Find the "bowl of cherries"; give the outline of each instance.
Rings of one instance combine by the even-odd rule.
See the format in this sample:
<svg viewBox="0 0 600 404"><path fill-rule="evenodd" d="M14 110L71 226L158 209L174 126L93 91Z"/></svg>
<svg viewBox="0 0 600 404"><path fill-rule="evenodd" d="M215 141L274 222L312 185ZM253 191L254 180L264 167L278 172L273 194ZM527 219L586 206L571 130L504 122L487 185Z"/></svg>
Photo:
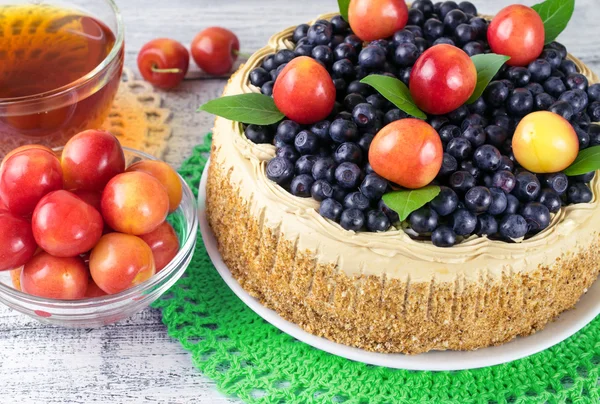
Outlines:
<svg viewBox="0 0 600 404"><path fill-rule="evenodd" d="M0 302L39 321L67 327L98 327L120 321L142 310L162 295L183 275L193 256L198 222L195 198L184 180L167 164L145 153L122 147L117 139L106 131L89 130L76 135L62 148L53 150L39 145L24 146L9 153L0 164Z"/></svg>

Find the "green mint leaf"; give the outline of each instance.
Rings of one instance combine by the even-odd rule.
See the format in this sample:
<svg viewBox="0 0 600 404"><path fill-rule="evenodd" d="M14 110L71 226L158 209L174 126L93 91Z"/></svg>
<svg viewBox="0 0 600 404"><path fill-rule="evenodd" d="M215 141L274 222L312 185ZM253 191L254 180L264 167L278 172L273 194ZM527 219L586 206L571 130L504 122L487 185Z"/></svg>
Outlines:
<svg viewBox="0 0 600 404"><path fill-rule="evenodd" d="M198 111L204 111L231 120L247 124L268 125L276 123L283 119L284 115L277 108L272 98L262 94L252 93L237 95L227 96L212 100L199 107Z"/></svg>
<svg viewBox="0 0 600 404"><path fill-rule="evenodd" d="M400 109L410 115L423 120L427 119L427 115L418 108L414 102L407 86L401 81L395 78L382 75L370 75L361 80L361 83L368 84L378 91L381 95Z"/></svg>
<svg viewBox="0 0 600 404"><path fill-rule="evenodd" d="M427 186L421 189L396 191L388 193L383 196L383 200L388 207L398 213L401 221L406 220L409 215L432 200L439 194L441 190L439 186Z"/></svg>
<svg viewBox="0 0 600 404"><path fill-rule="evenodd" d="M339 10L341 15L344 19L345 21L349 21L348 14L349 5L351 0L338 0Z"/></svg>
<svg viewBox="0 0 600 404"><path fill-rule="evenodd" d="M471 104L481 97L490 82L500 69L511 57L495 54L479 54L481 55L476 55L471 58L477 70L477 81L475 90L467 102L467 104Z"/></svg>
<svg viewBox="0 0 600 404"><path fill-rule="evenodd" d="M545 33L545 43L547 44L555 40L567 26L573 14L575 6L575 0L547 0L532 7L540 16L544 23Z"/></svg>
<svg viewBox="0 0 600 404"><path fill-rule="evenodd" d="M579 153L576 159L571 166L567 168L564 172L567 176L575 176L584 174L595 171L600 169L600 146L595 146L583 150Z"/></svg>

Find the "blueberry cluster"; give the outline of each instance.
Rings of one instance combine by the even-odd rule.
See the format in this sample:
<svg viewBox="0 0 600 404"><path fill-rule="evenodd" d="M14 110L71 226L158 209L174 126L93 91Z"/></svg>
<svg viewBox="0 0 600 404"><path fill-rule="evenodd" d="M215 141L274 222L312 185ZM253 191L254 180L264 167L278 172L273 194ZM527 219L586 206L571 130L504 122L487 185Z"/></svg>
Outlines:
<svg viewBox="0 0 600 404"><path fill-rule="evenodd" d="M372 171L368 161L370 142L384 125L408 117L369 86L359 82L369 74L381 74L398 78L407 84L415 61L429 47L439 44L449 44L460 47L469 55L490 52L486 37L488 21L477 16L477 9L469 2L456 3L452 1L433 4L430 0L415 0L409 12L409 25L388 39L364 43L354 35L342 17L336 16L331 21L319 20L314 25L299 25L293 33L294 50L282 50L265 58L261 66L251 72L249 81L270 96L277 76L289 61L298 56L311 56L329 70L337 90L337 101L329 119L304 127L288 119L274 126L246 126L246 138L256 143L274 143L277 156L267 165L267 176L296 196L313 198L321 203L320 214L339 223L343 228L356 231L385 231L400 221L398 215L384 204L382 197L393 185ZM528 172L518 165L512 151L512 134L522 118L533 111L548 110L557 113L571 122L578 136L581 149L600 144L600 126L590 123L600 121L600 85L590 85L572 61L566 59L567 50L557 42L547 45L539 59L525 67L503 67L479 99L444 116L429 116L428 121L438 132L444 147L443 166L434 183L441 187L441 193L431 202L408 217L408 225L415 236L430 239L435 246L449 247L474 234L508 241L521 239L541 231L550 225L551 217L564 205L590 202L593 196L588 185L595 173L569 178L563 174L539 175Z"/></svg>

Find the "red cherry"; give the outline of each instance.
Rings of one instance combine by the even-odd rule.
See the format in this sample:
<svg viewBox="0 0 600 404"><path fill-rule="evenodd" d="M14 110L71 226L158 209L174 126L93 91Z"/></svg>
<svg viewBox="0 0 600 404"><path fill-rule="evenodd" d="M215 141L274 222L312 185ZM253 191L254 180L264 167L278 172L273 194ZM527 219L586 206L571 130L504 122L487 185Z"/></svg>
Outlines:
<svg viewBox="0 0 600 404"><path fill-rule="evenodd" d="M0 271L8 270L19 267L23 265L32 258L37 248L37 245L33 235L31 224L26 220L18 217L7 211L0 211Z"/></svg>
<svg viewBox="0 0 600 404"><path fill-rule="evenodd" d="M273 94L274 101L278 109L290 119L301 124L313 124L326 118L332 112L336 98L336 88L328 71L320 64L310 57L302 56L294 59L286 65L279 75L274 85Z"/></svg>
<svg viewBox="0 0 600 404"><path fill-rule="evenodd" d="M192 56L196 64L207 73L211 75L222 75L230 72L239 54L240 44L238 38L234 33L227 29L219 27L210 27L197 34L192 43L191 48Z"/></svg>
<svg viewBox="0 0 600 404"><path fill-rule="evenodd" d="M487 33L488 40L490 47L494 53L505 55L512 58L506 63L511 66L526 66L539 57L543 50L545 39L545 30L543 21L537 12L531 8L523 5L510 5L499 12L493 19L489 26Z"/></svg>
<svg viewBox="0 0 600 404"><path fill-rule="evenodd" d="M185 76L189 67L189 52L182 44L174 40L165 38L161 38L150 41L143 46L138 55L137 63L141 74L145 80L160 88L169 89L178 86Z"/></svg>
<svg viewBox="0 0 600 404"><path fill-rule="evenodd" d="M348 12L350 25L355 34L364 41L370 41L387 38L391 36L397 31L403 29L406 25L408 21L408 9L404 0L351 0Z"/></svg>

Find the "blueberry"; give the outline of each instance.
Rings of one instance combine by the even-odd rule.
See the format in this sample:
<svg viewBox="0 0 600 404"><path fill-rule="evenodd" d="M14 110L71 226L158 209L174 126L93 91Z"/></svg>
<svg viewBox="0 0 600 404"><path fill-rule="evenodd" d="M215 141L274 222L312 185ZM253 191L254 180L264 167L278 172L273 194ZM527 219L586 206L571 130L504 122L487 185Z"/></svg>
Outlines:
<svg viewBox="0 0 600 404"><path fill-rule="evenodd" d="M512 67L508 68L505 74L506 78L515 84L515 87L524 87L529 83L531 79L531 75L528 69L524 67L520 67Z"/></svg>
<svg viewBox="0 0 600 404"><path fill-rule="evenodd" d="M293 121L289 120L283 120L278 126L276 131L276 135L282 140L287 143L292 143L294 140L296 135L300 132L301 128L299 124Z"/></svg>
<svg viewBox="0 0 600 404"><path fill-rule="evenodd" d="M414 65L420 54L419 51L414 43L401 43L396 48L394 56L394 60L396 64L402 67L406 67Z"/></svg>
<svg viewBox="0 0 600 404"><path fill-rule="evenodd" d="M386 215L392 224L395 224L400 222L399 216L397 212L388 207L383 200L379 201L378 205L378 209Z"/></svg>
<svg viewBox="0 0 600 404"><path fill-rule="evenodd" d="M294 143L295 148L299 153L303 155L316 153L319 147L319 138L315 134L307 130L305 130L298 133L295 138Z"/></svg>
<svg viewBox="0 0 600 404"><path fill-rule="evenodd" d="M273 135L270 128L267 126L261 126L252 124L248 125L245 131L246 138L256 144L268 144L273 142Z"/></svg>
<svg viewBox="0 0 600 404"><path fill-rule="evenodd" d="M466 209L458 209L453 213L451 222L453 231L458 235L462 236L466 236L470 235L475 231L477 224L477 216Z"/></svg>
<svg viewBox="0 0 600 404"><path fill-rule="evenodd" d="M485 48L480 42L476 41L472 41L467 43L463 46L463 51L468 54L467 55L471 57L477 55L486 53L485 52ZM475 30L478 28L474 28Z"/></svg>
<svg viewBox="0 0 600 404"><path fill-rule="evenodd" d="M538 202L530 202L523 207L521 214L525 219L528 225L528 230L531 232L537 232L541 231L545 229L549 226L551 218L549 209L543 204Z"/></svg>
<svg viewBox="0 0 600 404"><path fill-rule="evenodd" d="M593 84L589 86L587 91L590 102L600 101L600 84Z"/></svg>
<svg viewBox="0 0 600 404"><path fill-rule="evenodd" d="M340 143L357 141L359 138L359 134L357 125L352 121L347 120L343 119L335 119L331 124L329 132L330 136L334 142Z"/></svg>
<svg viewBox="0 0 600 404"><path fill-rule="evenodd" d="M277 65L275 64L274 55L268 55L263 61L262 66L265 70L269 72L277 68Z"/></svg>
<svg viewBox="0 0 600 404"><path fill-rule="evenodd" d="M312 51L312 57L316 60L320 62L327 67L331 66L333 62L333 54L332 49L325 45L317 45Z"/></svg>
<svg viewBox="0 0 600 404"><path fill-rule="evenodd" d="M569 102L565 101L557 101L548 108L548 111L552 112L564 118L565 119L570 121L574 114L573 108Z"/></svg>
<svg viewBox="0 0 600 404"><path fill-rule="evenodd" d="M407 25L403 28L406 30L412 32L415 37L415 42L417 38L422 38L423 36L423 28L422 30L421 26L411 25Z"/></svg>
<svg viewBox="0 0 600 404"><path fill-rule="evenodd" d="M335 47L333 54L335 60L348 59L353 62L356 62L357 58L357 54L355 48L351 44L343 43Z"/></svg>
<svg viewBox="0 0 600 404"><path fill-rule="evenodd" d="M470 24L475 30L479 38L485 38L487 37L488 23L484 18L476 17L475 17L470 20Z"/></svg>
<svg viewBox="0 0 600 404"><path fill-rule="evenodd" d="M349 29L350 27L348 23L344 19L341 15L336 15L331 19L331 23L333 30L334 34L342 34L346 33Z"/></svg>
<svg viewBox="0 0 600 404"><path fill-rule="evenodd" d="M515 89L509 97L507 103L507 111L513 115L522 117L528 114L533 111L534 105L534 99L532 94L528 90L521 88L517 88L519 89Z"/></svg>
<svg viewBox="0 0 600 404"><path fill-rule="evenodd" d="M384 110L388 108L389 102L380 94L373 94L369 96L368 96L366 100L367 102L368 103L372 105L375 109L380 110Z"/></svg>
<svg viewBox="0 0 600 404"><path fill-rule="evenodd" d="M576 64L573 61L569 60L563 60L560 65L559 70L568 76L571 74L578 73L578 69Z"/></svg>
<svg viewBox="0 0 600 404"><path fill-rule="evenodd" d="M560 57L564 60L567 56L567 50L565 46L557 42L553 41L544 48L548 48L553 49L558 52Z"/></svg>
<svg viewBox="0 0 600 404"><path fill-rule="evenodd" d="M277 134L274 138L273 143L276 148L280 148L284 146L288 146L288 143L284 142ZM294 147L292 146L291 146L295 153L297 154Z"/></svg>
<svg viewBox="0 0 600 404"><path fill-rule="evenodd" d="M464 24L468 22L469 19L465 13L459 9L455 9L447 13L443 20L446 32L449 34L452 34L460 24Z"/></svg>
<svg viewBox="0 0 600 404"><path fill-rule="evenodd" d="M364 103L366 103L366 99L360 94L356 93L352 93L347 95L344 99L343 103L346 110L351 111L359 104Z"/></svg>
<svg viewBox="0 0 600 404"><path fill-rule="evenodd" d="M568 90L578 90L587 91L589 83L587 78L583 75L578 73L572 73L567 75L566 79L564 81Z"/></svg>
<svg viewBox="0 0 600 404"><path fill-rule="evenodd" d="M316 200L320 202L326 200L324 199L332 198L333 194L333 188L330 183L324 180L318 180L314 181L311 187L311 196Z"/></svg>
<svg viewBox="0 0 600 404"><path fill-rule="evenodd" d="M475 28L471 25L467 24L460 24L455 31L455 36L457 43L461 45L465 45L470 42L474 41L477 37L477 32Z"/></svg>
<svg viewBox="0 0 600 404"><path fill-rule="evenodd" d="M280 65L275 69L270 72L271 78L274 81L276 81L279 75L287 65L288 64L284 64Z"/></svg>
<svg viewBox="0 0 600 404"><path fill-rule="evenodd" d="M528 69L532 81L539 83L544 83L551 76L552 72L552 67L548 61L544 59L537 59L529 64Z"/></svg>
<svg viewBox="0 0 600 404"><path fill-rule="evenodd" d="M451 11L459 8L458 4L456 2L452 1L444 1L444 2L440 4L439 13L439 15L443 18Z"/></svg>
<svg viewBox="0 0 600 404"><path fill-rule="evenodd" d="M498 232L498 223L494 217L490 214L483 214L477 217L477 225L475 231L478 236L492 236Z"/></svg>
<svg viewBox="0 0 600 404"><path fill-rule="evenodd" d="M596 172L594 171L588 173L576 176L569 177L572 182L587 183L591 182L594 179Z"/></svg>
<svg viewBox="0 0 600 404"><path fill-rule="evenodd" d="M425 19L425 15L419 10L413 8L409 10L408 17L408 23L414 25L421 25L424 23Z"/></svg>
<svg viewBox="0 0 600 404"><path fill-rule="evenodd" d="M344 79L349 80L353 79L355 75L354 65L352 63L349 59L342 59L333 63L332 70L331 68L333 78L340 78ZM319 49L317 47L315 50ZM316 57L314 58L319 60Z"/></svg>
<svg viewBox="0 0 600 404"><path fill-rule="evenodd" d="M371 105L367 103L362 103L355 106L352 112L353 119L358 127L365 128L373 125L377 118L376 109Z"/></svg>
<svg viewBox="0 0 600 404"><path fill-rule="evenodd" d="M447 116L450 121L455 124L459 124L466 119L470 112L467 106L465 105L464 105L448 113Z"/></svg>
<svg viewBox="0 0 600 404"><path fill-rule="evenodd" d="M280 185L284 185L291 181L294 175L294 164L289 160L282 157L276 157L268 162L266 169L266 174L269 179L274 182Z"/></svg>
<svg viewBox="0 0 600 404"><path fill-rule="evenodd" d="M462 161L460 164L460 170L465 171L472 175L475 180L478 180L481 175L481 170L474 165L471 161Z"/></svg>
<svg viewBox="0 0 600 404"><path fill-rule="evenodd" d="M445 177L450 175L457 170L458 166L458 162L457 161L454 157L447 153L444 153L443 156L442 165L440 170L438 176Z"/></svg>
<svg viewBox="0 0 600 404"><path fill-rule="evenodd" d="M431 45L431 43L427 40L423 38L419 37L418 36L415 40L415 44L420 54L424 53Z"/></svg>
<svg viewBox="0 0 600 404"><path fill-rule="evenodd" d="M367 155L371 144L375 136L374 134L370 133L366 133L358 140L358 145L362 150L365 155Z"/></svg>
<svg viewBox="0 0 600 404"><path fill-rule="evenodd" d="M508 132L505 128L495 125L490 125L485 128L485 132L487 140L487 143L497 147L501 147L505 143L509 136Z"/></svg>
<svg viewBox="0 0 600 404"><path fill-rule="evenodd" d="M493 187L489 189L492 196L492 201L488 209L488 213L494 215L499 215L505 212L508 205L508 201L507 196L502 189Z"/></svg>
<svg viewBox="0 0 600 404"><path fill-rule="evenodd" d="M431 240L434 246L438 247L442 247L446 248L454 246L456 242L456 234L453 229L447 226L440 226L432 232L431 236Z"/></svg>
<svg viewBox="0 0 600 404"><path fill-rule="evenodd" d="M564 80L566 77L566 76L563 72L558 69L553 69L552 72L551 77L556 77L562 79L560 80Z"/></svg>
<svg viewBox="0 0 600 404"><path fill-rule="evenodd" d="M573 108L574 115L584 111L585 111L588 106L588 97L586 91L575 89L577 90L569 90L562 94L559 98L560 101L567 101Z"/></svg>
<svg viewBox="0 0 600 404"><path fill-rule="evenodd" d="M344 43L347 43L353 46L356 52L359 52L361 48L362 50L363 41L357 36L353 34L346 36L345 40L344 38Z"/></svg>
<svg viewBox="0 0 600 404"><path fill-rule="evenodd" d="M362 163L363 153L360 147L355 143L349 142L345 142L338 146L334 154L334 160L339 164L345 162L350 162L358 164Z"/></svg>
<svg viewBox="0 0 600 404"><path fill-rule="evenodd" d="M306 174L302 174L293 178L290 185L290 192L295 196L306 198L311 196L311 188L314 182L314 180L311 175Z"/></svg>
<svg viewBox="0 0 600 404"><path fill-rule="evenodd" d="M502 155L498 149L492 145L486 144L476 149L473 156L473 160L476 166L481 169L487 171L496 171L500 167Z"/></svg>
<svg viewBox="0 0 600 404"><path fill-rule="evenodd" d="M555 173L553 174L549 174L542 177L543 182L544 186L550 188L555 192L560 195L564 194L567 190L569 183L567 176L563 173Z"/></svg>
<svg viewBox="0 0 600 404"><path fill-rule="evenodd" d="M424 23L423 30L423 35L425 39L433 41L443 36L444 30L444 25L439 19L430 18Z"/></svg>
<svg viewBox="0 0 600 404"><path fill-rule="evenodd" d="M386 53L381 47L375 46L367 46L361 51L359 55L358 60L359 65L367 69L374 70L382 69L386 61Z"/></svg>
<svg viewBox="0 0 600 404"><path fill-rule="evenodd" d="M408 43L414 44L415 38L415 37L414 33L408 30L404 29L403 30L397 31L393 36L393 43L397 45Z"/></svg>
<svg viewBox="0 0 600 404"><path fill-rule="evenodd" d="M516 240L523 238L527 234L528 230L528 225L526 220L521 215L515 214L510 214L503 217L499 225L499 231L502 236L507 239Z"/></svg>
<svg viewBox="0 0 600 404"><path fill-rule="evenodd" d="M498 171L494 174L492 181L492 186L501 189L505 192L509 194L513 190L516 184L516 179L514 175L509 171L504 170Z"/></svg>
<svg viewBox="0 0 600 404"><path fill-rule="evenodd" d="M301 39L307 36L307 34L309 29L309 25L307 24L299 24L294 31L293 36L293 41L296 43Z"/></svg>
<svg viewBox="0 0 600 404"><path fill-rule="evenodd" d="M593 101L589 106L587 110L587 112L591 120L595 122L599 122L600 120L600 102L598 101Z"/></svg>
<svg viewBox="0 0 600 404"><path fill-rule="evenodd" d="M381 48L386 52L388 52L390 45L388 41L384 39L378 39L378 40L371 41L369 45L372 46L377 46Z"/></svg>
<svg viewBox="0 0 600 404"><path fill-rule="evenodd" d="M278 66L289 63L291 61L295 58L295 55L293 51L286 49L285 49L278 51L275 55L274 60L275 62Z"/></svg>
<svg viewBox="0 0 600 404"><path fill-rule="evenodd" d="M544 93L545 90L544 90L543 86L539 83L529 83L525 88L532 93L533 97L534 96Z"/></svg>
<svg viewBox="0 0 600 404"><path fill-rule="evenodd" d="M567 197L568 203L573 204L588 203L592 201L593 195L591 191L588 186L583 183L576 183L569 186L567 193Z"/></svg>
<svg viewBox="0 0 600 404"><path fill-rule="evenodd" d="M492 81L488 86L484 92L484 97L487 103L492 106L499 106L504 105L509 96L510 92L509 88L504 82L500 81Z"/></svg>
<svg viewBox="0 0 600 404"><path fill-rule="evenodd" d="M269 72L267 72L264 68L260 67L253 69L250 73L250 80L251 84L255 86L260 88L261 87L267 82L271 80Z"/></svg>
<svg viewBox="0 0 600 404"><path fill-rule="evenodd" d="M447 216L453 213L457 209L459 201L457 194L450 188L445 186L440 186L440 192L430 203L431 208L435 210L440 216Z"/></svg>
<svg viewBox="0 0 600 404"><path fill-rule="evenodd" d="M596 146L600 145L600 125L595 124L591 124L589 127L588 131L590 138L590 146Z"/></svg>
<svg viewBox="0 0 600 404"><path fill-rule="evenodd" d="M398 73L398 77L397 78L401 80L404 84L409 85L410 78L412 70L412 67L407 67L405 68L401 68Z"/></svg>
<svg viewBox="0 0 600 404"><path fill-rule="evenodd" d="M504 213L507 214L515 214L519 211L520 205L518 198L511 194L507 194L507 205L506 209Z"/></svg>
<svg viewBox="0 0 600 404"><path fill-rule="evenodd" d="M423 207L411 213L408 219L410 225L412 229L419 234L422 235L430 233L434 231L438 224L438 215L435 211L427 207Z"/></svg>
<svg viewBox="0 0 600 404"><path fill-rule="evenodd" d="M398 121L398 120L408 118L408 115L403 111L399 109L395 108L390 110L385 114L384 120L384 124L386 125L393 122Z"/></svg>
<svg viewBox="0 0 600 404"><path fill-rule="evenodd" d="M370 204L369 199L360 192L357 191L347 194L345 198L343 204L345 209L358 209L363 211L369 208Z"/></svg>
<svg viewBox="0 0 600 404"><path fill-rule="evenodd" d="M587 112L581 112L583 113L576 114L573 119L572 121L574 125L579 125L579 126L587 131L591 123L591 121L590 117Z"/></svg>
<svg viewBox="0 0 600 404"><path fill-rule="evenodd" d="M560 97L560 95L566 91L566 87L564 83L560 78L556 77L551 77L546 80L543 84L545 91L552 96L556 98Z"/></svg>
<svg viewBox="0 0 600 404"><path fill-rule="evenodd" d="M329 198L322 201L319 212L322 216L329 219L334 221L339 222L342 214L343 208L341 204L337 201L331 198Z"/></svg>
<svg viewBox="0 0 600 404"><path fill-rule="evenodd" d="M449 123L449 119L447 117L443 116L435 116L429 120L430 125L437 131L438 131L444 126Z"/></svg>
<svg viewBox="0 0 600 404"><path fill-rule="evenodd" d="M512 172L514 169L514 163L508 156L504 156L504 154L502 157L501 164L499 168L499 170L507 171Z"/></svg>
<svg viewBox="0 0 600 404"><path fill-rule="evenodd" d="M448 182L451 188L458 193L463 194L473 187L474 187L476 182L474 177L470 173L466 171L457 171L450 175Z"/></svg>
<svg viewBox="0 0 600 404"><path fill-rule="evenodd" d="M339 112L334 118L334 120L338 120L339 119L348 121L352 121L352 116L350 112L346 111L341 111L343 112Z"/></svg>
<svg viewBox="0 0 600 404"><path fill-rule="evenodd" d="M465 205L467 209L476 213L481 213L487 211L492 201L492 196L490 191L488 188L480 186L476 186L467 191L465 195Z"/></svg>
<svg viewBox="0 0 600 404"><path fill-rule="evenodd" d="M385 232L390 228L391 224L389 218L383 212L375 210L371 210L367 212L366 218L367 222L367 229L372 232Z"/></svg>
<svg viewBox="0 0 600 404"><path fill-rule="evenodd" d="M284 144L276 149L276 156L278 157L282 157L294 163L299 159L300 155L294 146L286 144Z"/></svg>
<svg viewBox="0 0 600 404"><path fill-rule="evenodd" d="M268 96L272 96L273 92L273 88L275 83L274 81L267 81L261 88L261 93Z"/></svg>
<svg viewBox="0 0 600 404"><path fill-rule="evenodd" d="M474 148L478 147L484 144L486 140L486 135L485 131L483 127L479 125L472 125L465 129L462 135L463 138L469 141Z"/></svg>
<svg viewBox="0 0 600 404"><path fill-rule="evenodd" d="M305 56L312 57L312 52L315 46L307 44L301 44L303 45L299 45L295 48L294 52L296 56Z"/></svg>
<svg viewBox="0 0 600 404"><path fill-rule="evenodd" d="M310 132L314 133L319 139L323 144L332 142L329 134L331 122L327 121L321 121L314 124L310 127Z"/></svg>
<svg viewBox="0 0 600 404"><path fill-rule="evenodd" d="M331 183L335 180L335 171L336 165L333 159L329 157L321 157L313 164L312 175L315 180L323 179Z"/></svg>
<svg viewBox="0 0 600 404"><path fill-rule="evenodd" d="M549 109L553 103L557 100L552 96L546 93L542 93L535 96L535 109L539 111L544 111Z"/></svg>
<svg viewBox="0 0 600 404"><path fill-rule="evenodd" d="M557 50L549 48L547 48L541 53L541 58L546 60L549 62L553 69L558 69L562 63L562 59L561 55Z"/></svg>
<svg viewBox="0 0 600 404"><path fill-rule="evenodd" d="M446 37L442 37L437 39L433 42L432 46L443 44L454 46L456 46L456 43L450 38Z"/></svg>
<svg viewBox="0 0 600 404"><path fill-rule="evenodd" d="M345 230L354 231L360 231L364 227L365 223L365 215L361 210L357 209L347 209L342 212L340 220L340 224Z"/></svg>
<svg viewBox="0 0 600 404"><path fill-rule="evenodd" d="M460 161L467 159L471 155L472 151L472 144L467 139L463 137L455 138L449 141L446 148L446 152L455 158Z"/></svg>
<svg viewBox="0 0 600 404"><path fill-rule="evenodd" d="M331 24L326 24L317 22L308 29L307 33L308 43L315 45L325 45L329 44L332 38L333 34L333 30Z"/></svg>
<svg viewBox="0 0 600 404"><path fill-rule="evenodd" d="M502 128L507 131L511 130L513 127L513 122L511 118L506 115L496 115L493 120L493 124ZM491 136L489 135L491 134L486 131L486 135Z"/></svg>
<svg viewBox="0 0 600 404"><path fill-rule="evenodd" d="M561 197L553 190L548 188L544 188L540 193L539 198L538 196L538 201L548 208L549 212L553 213L557 213L560 209L562 205Z"/></svg>
<svg viewBox="0 0 600 404"><path fill-rule="evenodd" d="M295 170L296 174L312 174L312 169L314 165L318 158L317 156L311 155L305 155L307 156L302 156L296 161L295 166Z"/></svg>
<svg viewBox="0 0 600 404"><path fill-rule="evenodd" d="M590 142L590 137L588 131L589 130L584 129L577 125L573 126L577 135L579 143L579 150L582 150L588 147Z"/></svg>
<svg viewBox="0 0 600 404"><path fill-rule="evenodd" d="M452 139L460 137L462 133L461 132L460 128L454 125L446 125L439 130L439 135L442 141L442 142L447 143Z"/></svg>
<svg viewBox="0 0 600 404"><path fill-rule="evenodd" d="M332 186L333 190L333 199L334 199L342 204L344 200L349 191L346 189L337 184L336 184Z"/></svg>
<svg viewBox="0 0 600 404"><path fill-rule="evenodd" d="M525 202L534 201L537 197L541 189L540 183L538 179L535 175L531 173L526 171L522 171L516 175L516 185L512 192L520 201Z"/></svg>
<svg viewBox="0 0 600 404"><path fill-rule="evenodd" d="M344 162L338 166L335 170L335 178L338 184L344 188L348 189L352 189L357 187L361 180L361 170L356 164L348 162Z"/></svg>
<svg viewBox="0 0 600 404"><path fill-rule="evenodd" d="M388 181L376 174L372 173L365 176L365 178L360 186L360 190L369 200L376 201L382 198L388 187Z"/></svg>

